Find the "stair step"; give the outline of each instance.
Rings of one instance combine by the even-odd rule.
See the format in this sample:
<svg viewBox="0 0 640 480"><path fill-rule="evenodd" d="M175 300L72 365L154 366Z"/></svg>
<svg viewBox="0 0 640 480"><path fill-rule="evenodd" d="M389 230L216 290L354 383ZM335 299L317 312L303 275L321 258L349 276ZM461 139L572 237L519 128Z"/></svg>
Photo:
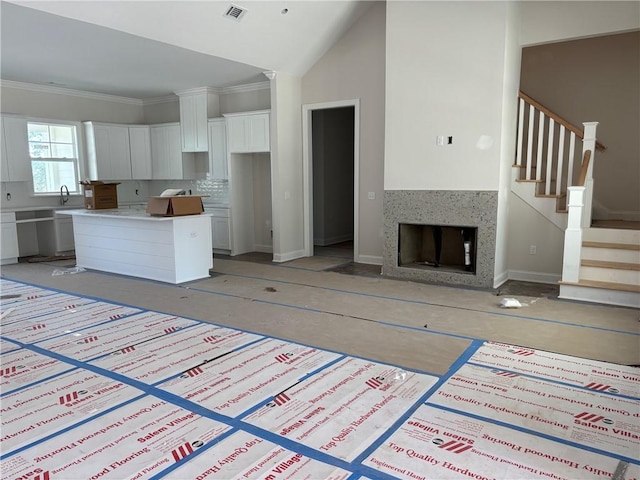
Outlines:
<svg viewBox="0 0 640 480"><path fill-rule="evenodd" d="M584 260L603 261L608 262L617 262L631 264L640 264L640 251L627 249L618 249L598 248L583 246L581 253L581 259Z"/></svg>
<svg viewBox="0 0 640 480"><path fill-rule="evenodd" d="M537 180L533 179L529 180L523 179L516 179L516 182L523 183L544 183L544 180Z"/></svg>
<svg viewBox="0 0 640 480"><path fill-rule="evenodd" d="M612 243L640 245L640 230L608 228L601 228L588 228L583 231L583 241L601 242Z"/></svg>
<svg viewBox="0 0 640 480"><path fill-rule="evenodd" d="M559 298L589 302L636 308L640 308L640 286L630 286L604 282L586 281L582 280L579 282L559 282L560 286Z"/></svg>
<svg viewBox="0 0 640 480"><path fill-rule="evenodd" d="M640 271L640 263L630 263L610 261L596 260L584 259L580 262L582 266L602 268Z"/></svg>
<svg viewBox="0 0 640 480"><path fill-rule="evenodd" d="M640 285L634 285L619 283L598 281L592 280L581 280L578 282L573 282L559 281L558 283L561 285L567 285L583 287L588 287L608 290L625 291L625 292L640 293Z"/></svg>
<svg viewBox="0 0 640 480"><path fill-rule="evenodd" d="M552 198L556 199L561 198L565 195L563 194L540 194L536 193L535 196L541 198Z"/></svg>
<svg viewBox="0 0 640 480"><path fill-rule="evenodd" d="M640 251L640 245L627 243L611 243L607 242L587 241L582 242L583 247L598 248L614 249L627 250Z"/></svg>

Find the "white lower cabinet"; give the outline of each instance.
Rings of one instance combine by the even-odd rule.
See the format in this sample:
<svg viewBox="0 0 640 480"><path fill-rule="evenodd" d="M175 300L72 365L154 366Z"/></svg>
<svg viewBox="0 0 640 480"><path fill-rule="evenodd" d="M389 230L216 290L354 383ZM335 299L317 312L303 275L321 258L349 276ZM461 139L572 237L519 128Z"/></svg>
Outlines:
<svg viewBox="0 0 640 480"><path fill-rule="evenodd" d="M4 265L6 264L17 263L19 254L16 218L14 212L0 213L0 264Z"/></svg>
<svg viewBox="0 0 640 480"><path fill-rule="evenodd" d="M211 222L213 251L222 251L227 254L231 250L230 233L230 213L228 208L211 208L205 207L205 213L211 213L212 215Z"/></svg>

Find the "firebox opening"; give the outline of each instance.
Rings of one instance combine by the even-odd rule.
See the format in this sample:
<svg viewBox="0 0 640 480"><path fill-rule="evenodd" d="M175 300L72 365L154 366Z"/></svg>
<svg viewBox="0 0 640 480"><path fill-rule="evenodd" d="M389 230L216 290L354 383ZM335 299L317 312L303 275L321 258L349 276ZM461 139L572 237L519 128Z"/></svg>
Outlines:
<svg viewBox="0 0 640 480"><path fill-rule="evenodd" d="M461 226L456 226L405 224L399 224L398 247L398 266L408 268L441 270L443 271L476 274L477 227Z"/></svg>

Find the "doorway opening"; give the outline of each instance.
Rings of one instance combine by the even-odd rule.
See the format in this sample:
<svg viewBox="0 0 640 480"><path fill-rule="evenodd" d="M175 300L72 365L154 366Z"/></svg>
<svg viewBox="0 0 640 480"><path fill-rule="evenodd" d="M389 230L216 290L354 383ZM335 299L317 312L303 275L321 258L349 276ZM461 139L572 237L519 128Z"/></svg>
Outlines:
<svg viewBox="0 0 640 480"><path fill-rule="evenodd" d="M358 256L358 174L359 104L357 100L308 105L303 106L303 143L304 149L303 170L305 190L304 195L305 229L305 256L322 256L344 258L345 262L357 260Z"/></svg>

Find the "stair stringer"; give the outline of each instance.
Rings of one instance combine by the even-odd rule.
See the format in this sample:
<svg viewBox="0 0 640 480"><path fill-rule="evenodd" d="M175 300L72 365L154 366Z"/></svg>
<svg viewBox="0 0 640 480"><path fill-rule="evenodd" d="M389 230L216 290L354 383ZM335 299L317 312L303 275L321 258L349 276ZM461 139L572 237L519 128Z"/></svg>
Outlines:
<svg viewBox="0 0 640 480"><path fill-rule="evenodd" d="M511 186L512 192L554 224L563 231L567 228L568 217L566 213L556 211L557 200L555 198L543 197L539 197L535 195L537 183L531 182L520 182L516 181L519 177L519 168L512 168L512 179Z"/></svg>

